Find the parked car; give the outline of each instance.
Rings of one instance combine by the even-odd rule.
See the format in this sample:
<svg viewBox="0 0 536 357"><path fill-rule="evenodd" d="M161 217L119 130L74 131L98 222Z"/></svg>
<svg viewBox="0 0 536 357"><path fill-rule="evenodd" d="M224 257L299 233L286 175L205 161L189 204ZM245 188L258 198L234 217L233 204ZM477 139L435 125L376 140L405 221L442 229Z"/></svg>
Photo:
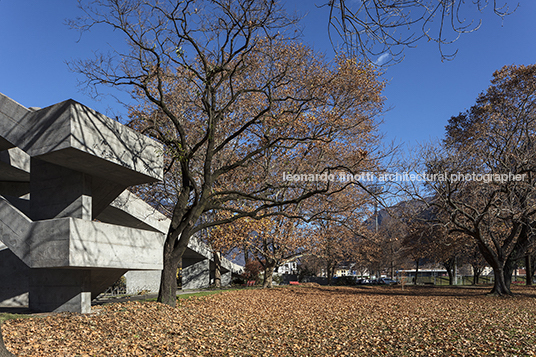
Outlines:
<svg viewBox="0 0 536 357"><path fill-rule="evenodd" d="M381 279L377 279L377 284L382 285L394 285L398 284L398 281L393 280L388 278L379 278Z"/></svg>
<svg viewBox="0 0 536 357"><path fill-rule="evenodd" d="M356 284L359 285L366 285L370 284L370 281L368 279L364 278L360 278L356 280Z"/></svg>

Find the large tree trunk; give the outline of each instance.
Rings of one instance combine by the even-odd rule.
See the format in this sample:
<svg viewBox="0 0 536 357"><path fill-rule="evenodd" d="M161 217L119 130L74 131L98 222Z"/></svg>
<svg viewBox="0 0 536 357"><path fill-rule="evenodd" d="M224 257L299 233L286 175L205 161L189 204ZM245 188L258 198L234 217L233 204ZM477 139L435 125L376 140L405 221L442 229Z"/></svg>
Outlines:
<svg viewBox="0 0 536 357"><path fill-rule="evenodd" d="M531 275L533 278L536 273L536 264L534 264L534 262L536 259L536 255L531 255L531 259L530 257L532 264L531 264L532 266Z"/></svg>
<svg viewBox="0 0 536 357"><path fill-rule="evenodd" d="M247 246L246 242L245 244L244 242L243 246L244 262L248 262L249 260L249 252Z"/></svg>
<svg viewBox="0 0 536 357"><path fill-rule="evenodd" d="M479 282L479 278L482 273L483 269L478 265L474 264L472 265L473 271L473 280L472 285L477 285Z"/></svg>
<svg viewBox="0 0 536 357"><path fill-rule="evenodd" d="M527 286L531 286L532 284L533 278L532 261L531 257L532 258L529 254L525 256L525 262L526 280L526 284Z"/></svg>
<svg viewBox="0 0 536 357"><path fill-rule="evenodd" d="M164 246L164 261L157 301L168 305L174 307L176 306L177 280L177 271L179 263L181 260L183 251L181 254L177 254L177 252L173 252L173 245L166 242Z"/></svg>
<svg viewBox="0 0 536 357"><path fill-rule="evenodd" d="M264 274L264 277L263 288L272 288L273 276L273 272L276 264L271 262L266 262Z"/></svg>
<svg viewBox="0 0 536 357"><path fill-rule="evenodd" d="M510 286L505 280L505 272L503 267L507 265L508 261L504 262L498 259L491 254L481 242L482 241L477 241L479 249L482 255L487 262L493 268L494 276L494 285L492 289L489 294L492 295L504 296L511 295ZM510 272L510 278L511 276L511 270Z"/></svg>
<svg viewBox="0 0 536 357"><path fill-rule="evenodd" d="M512 279L512 275L516 266L516 261L511 259L508 259L504 265L503 271L504 279L506 287L510 290Z"/></svg>
<svg viewBox="0 0 536 357"><path fill-rule="evenodd" d="M334 271L334 269L332 269L332 265L329 261L326 266L327 272L327 282L330 287L332 284L333 277Z"/></svg>
<svg viewBox="0 0 536 357"><path fill-rule="evenodd" d="M0 321L0 357L15 357L15 355L8 351L4 344L3 337L2 328L1 330L2 324Z"/></svg>
<svg viewBox="0 0 536 357"><path fill-rule="evenodd" d="M455 263L455 258L449 258L449 259L443 262L443 265L447 271L447 272L449 279L449 285L453 285L454 279L453 271L453 267Z"/></svg>
<svg viewBox="0 0 536 357"><path fill-rule="evenodd" d="M217 288L221 288L221 257L220 252L214 252L213 256L214 256L215 271L214 275L214 279L215 287Z"/></svg>
<svg viewBox="0 0 536 357"><path fill-rule="evenodd" d="M497 267L493 267L494 273L494 286L490 294L491 295L505 296L512 295L510 289L505 280L505 276L503 268Z"/></svg>
<svg viewBox="0 0 536 357"><path fill-rule="evenodd" d="M447 271L449 279L449 285L451 285L451 287L454 283L454 278L453 269L451 268L447 268Z"/></svg>

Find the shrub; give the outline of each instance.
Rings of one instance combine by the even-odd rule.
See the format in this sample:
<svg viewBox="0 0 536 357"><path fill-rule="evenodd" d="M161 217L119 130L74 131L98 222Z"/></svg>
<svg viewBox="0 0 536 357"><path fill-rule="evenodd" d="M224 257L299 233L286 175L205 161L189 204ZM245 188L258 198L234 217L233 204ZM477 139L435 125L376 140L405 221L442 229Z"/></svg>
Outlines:
<svg viewBox="0 0 536 357"><path fill-rule="evenodd" d="M273 283L278 284L276 285L281 285L281 284L283 281L283 276L281 274L275 273L274 273L272 277Z"/></svg>
<svg viewBox="0 0 536 357"><path fill-rule="evenodd" d="M259 278L260 273L263 269L261 263L255 260L251 260L245 263L244 273L240 276L246 281L253 281L251 280L257 281Z"/></svg>
<svg viewBox="0 0 536 357"><path fill-rule="evenodd" d="M343 277L339 277L334 281L336 285L345 286L352 286L356 284L356 281L354 276L341 276Z"/></svg>

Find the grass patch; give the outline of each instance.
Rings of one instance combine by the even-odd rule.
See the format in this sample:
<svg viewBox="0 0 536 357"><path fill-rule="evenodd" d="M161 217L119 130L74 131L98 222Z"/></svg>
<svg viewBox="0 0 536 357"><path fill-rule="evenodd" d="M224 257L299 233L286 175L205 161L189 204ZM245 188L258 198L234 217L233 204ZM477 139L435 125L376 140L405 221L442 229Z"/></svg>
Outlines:
<svg viewBox="0 0 536 357"><path fill-rule="evenodd" d="M222 292L227 291L235 291L240 289L226 289L224 290L210 290L198 292L181 294L177 296L177 300L180 301L180 300L189 299L193 297L198 297L209 296L222 293Z"/></svg>
<svg viewBox="0 0 536 357"><path fill-rule="evenodd" d="M32 317L31 315L23 314L2 313L1 313L0 314L0 324L8 320L17 319L23 319Z"/></svg>
<svg viewBox="0 0 536 357"><path fill-rule="evenodd" d="M193 297L199 297L215 295L224 292L243 290L243 288L230 288L228 289L221 289L205 290L196 292L188 293L182 293L178 295L177 296L177 301L179 301L189 299ZM155 297L151 298L144 299L141 301L152 302L156 302L158 298Z"/></svg>

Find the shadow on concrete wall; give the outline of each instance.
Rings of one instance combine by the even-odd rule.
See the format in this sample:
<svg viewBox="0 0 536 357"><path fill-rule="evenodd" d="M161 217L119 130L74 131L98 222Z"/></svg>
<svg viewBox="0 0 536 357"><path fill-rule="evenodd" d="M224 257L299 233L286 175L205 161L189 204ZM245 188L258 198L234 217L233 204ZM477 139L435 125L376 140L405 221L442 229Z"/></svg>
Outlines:
<svg viewBox="0 0 536 357"><path fill-rule="evenodd" d="M16 307L28 305L28 298L29 280L30 268L25 264L13 253L8 249L4 249L0 251L0 273L0 301L4 301L4 306L11 306Z"/></svg>

